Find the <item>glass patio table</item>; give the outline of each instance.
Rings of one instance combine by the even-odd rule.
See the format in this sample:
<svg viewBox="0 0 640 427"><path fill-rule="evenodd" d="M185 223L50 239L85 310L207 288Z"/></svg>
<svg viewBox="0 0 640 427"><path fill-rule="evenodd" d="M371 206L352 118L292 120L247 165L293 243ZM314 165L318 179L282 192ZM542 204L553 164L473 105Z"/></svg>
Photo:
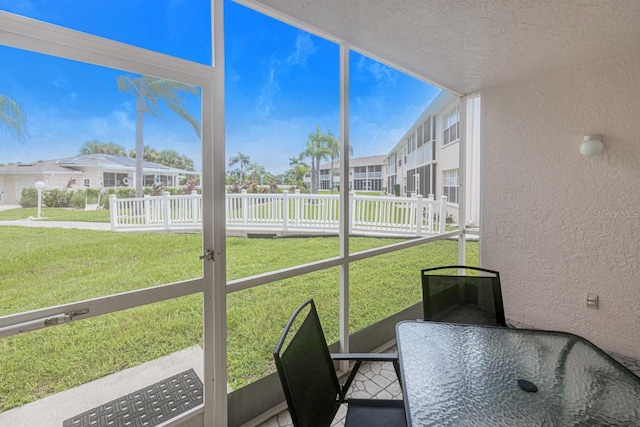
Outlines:
<svg viewBox="0 0 640 427"><path fill-rule="evenodd" d="M569 333L420 321L405 321L396 325L397 343L402 375L402 385L409 426L517 426L521 425L542 426L640 426L640 379L590 342L580 337Z"/></svg>

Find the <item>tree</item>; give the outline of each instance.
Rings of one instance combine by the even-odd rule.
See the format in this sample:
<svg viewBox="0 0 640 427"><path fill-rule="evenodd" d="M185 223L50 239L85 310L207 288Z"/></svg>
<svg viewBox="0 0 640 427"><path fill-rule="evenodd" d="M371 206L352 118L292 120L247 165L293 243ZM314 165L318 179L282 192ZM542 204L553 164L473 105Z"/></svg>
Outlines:
<svg viewBox="0 0 640 427"><path fill-rule="evenodd" d="M193 160L185 155L181 155L176 150L166 149L159 152L153 148L144 145L144 152L143 159L146 161L160 164L174 168L190 171L194 171L195 169ZM136 150L129 150L129 157L136 158Z"/></svg>
<svg viewBox="0 0 640 427"><path fill-rule="evenodd" d="M136 122L136 177L135 181L136 197L142 197L143 177L144 145L144 116L147 112L156 118L160 113L160 104L163 103L172 111L188 122L193 128L199 137L201 137L201 130L199 122L186 111L183 106L184 99L181 95L188 94L199 95L197 87L187 84L144 75L140 77L121 76L117 77L117 85L120 92L134 95L136 99L136 111L137 115Z"/></svg>
<svg viewBox="0 0 640 427"><path fill-rule="evenodd" d="M189 158L185 155L181 155L175 150L166 149L159 152L158 163L167 166L178 169L194 171L194 164L193 160Z"/></svg>
<svg viewBox="0 0 640 427"><path fill-rule="evenodd" d="M331 131L328 131L325 137L329 151L329 155L331 162L330 177L330 181L331 193L333 193L333 189L334 187L333 182L334 160L340 158L341 144L339 140L335 137ZM353 156L353 147L349 145L349 156Z"/></svg>
<svg viewBox="0 0 640 427"><path fill-rule="evenodd" d="M9 133L14 133L19 141L21 141L25 139L27 135L27 119L25 114L18 103L6 95L0 95L0 129L6 129Z"/></svg>
<svg viewBox="0 0 640 427"><path fill-rule="evenodd" d="M247 171L247 172L251 174L251 178L254 183L263 184L263 177L266 173L266 171L265 167L258 164L254 162L254 163L249 164Z"/></svg>
<svg viewBox="0 0 640 427"><path fill-rule="evenodd" d="M240 169L240 181L241 183L244 179L244 172L245 168L249 166L250 162L250 158L239 151L236 156L230 158L229 161L229 166L234 166L232 165L238 164Z"/></svg>
<svg viewBox="0 0 640 427"><path fill-rule="evenodd" d="M124 147L119 145L112 142L105 143L95 140L85 142L83 146L79 149L79 154L82 155L99 154L97 153L123 156L127 155L126 151Z"/></svg>
<svg viewBox="0 0 640 427"><path fill-rule="evenodd" d="M151 147L145 145L143 151L143 160L148 162L159 163L160 153L155 149ZM133 149L129 151L129 157L137 159L137 150Z"/></svg>
<svg viewBox="0 0 640 427"><path fill-rule="evenodd" d="M290 183L301 184L303 181L305 175L309 169L309 165L303 162L304 154L302 154L297 157L293 157L289 158L289 165L291 169L285 173L289 182Z"/></svg>
<svg viewBox="0 0 640 427"><path fill-rule="evenodd" d="M305 152L303 151L302 156L311 158L311 191L313 194L317 194L319 186L319 172L320 162L327 159L329 156L329 150L327 143L326 135L322 133L320 126L316 124L316 130L308 135Z"/></svg>

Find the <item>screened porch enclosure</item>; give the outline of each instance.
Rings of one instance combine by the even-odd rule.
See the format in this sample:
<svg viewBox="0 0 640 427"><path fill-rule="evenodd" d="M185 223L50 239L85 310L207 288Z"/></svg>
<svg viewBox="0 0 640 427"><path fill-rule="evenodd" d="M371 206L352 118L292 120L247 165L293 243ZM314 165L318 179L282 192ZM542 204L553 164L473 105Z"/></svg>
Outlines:
<svg viewBox="0 0 640 427"><path fill-rule="evenodd" d="M179 6L164 13L149 14L149 20L169 16L190 18L173 27L159 19L153 36L138 42L110 32L119 14L97 14L99 18L71 24L62 13L52 17L8 5L0 14L0 46L3 58L25 57L6 68L21 71L25 80L4 78L1 90L22 85L33 73L56 68L30 66L30 59L46 55L54 66L72 60L78 69L109 69L114 78L126 72L130 78L147 76L197 87L200 94L189 110L200 119L202 135L189 141L202 165L201 232L188 235L141 233L137 236L104 232L72 230L46 235L40 230L0 226L3 247L26 246L26 251L1 251L10 281L3 274L0 319L0 367L3 379L42 371L71 381L63 388L72 389L87 381L81 344L92 348L94 365L105 365L101 375L140 366L141 361L179 354L167 364L193 356L202 385L202 404L172 420L169 425L255 425L284 408L270 361L271 336L276 336L292 308L300 303L292 291L317 298L321 319L334 348L343 352L377 350L392 345L397 321L419 318L419 270L427 259L434 264L475 264L501 271L507 321L515 325L567 331L586 337L609 352L640 359L636 279L638 275L638 176L637 136L640 132L638 81L631 77L640 74L640 5L634 0L559 1L524 8L507 0L492 0L455 9L442 2L415 2L401 9L397 2L379 1L321 2L280 0L202 1L205 10L193 17ZM225 130L228 109L239 107L226 95L225 66L225 10L243 5L305 30L334 55L332 94L337 112L330 128L340 141L337 237L309 242L277 239L242 240L226 236L225 172L229 148ZM434 185L459 203L457 225L436 236L369 240L349 235L353 210L349 201L349 147L355 140L351 77L363 62L381 60L455 93L458 105L448 110L446 125L433 131L449 142L443 147L430 146L423 124L422 139L406 141L412 152L392 153L386 161L388 176L379 180L399 195ZM65 400L71 407L64 419L187 370L181 365L178 373L162 368L152 381L122 380L130 389L81 407L78 400ZM114 133L125 128L132 146L136 107L122 99L105 107L106 115L127 120L109 122ZM204 44L198 56L186 56L180 45L160 49L153 40L167 40L173 28L185 28ZM441 169L444 160L407 170L407 159L443 153L457 145L459 167ZM466 241L467 205L482 194L480 242ZM40 394L0 403L17 411L26 403L61 390L36 380L16 381ZM585 135L601 134L605 152L593 158L583 157L577 148ZM77 127L64 121L82 110L69 108L70 90L49 105L69 107L60 118L70 132ZM482 132L468 118L481 115L467 101L482 95ZM470 179L481 165L483 188L473 193ZM483 133L482 151L472 152L466 142ZM133 353L142 357L110 367L114 358ZM387 311L376 308L377 298L394 301ZM35 355L44 350L55 355L55 364ZM251 314L271 321L252 324L246 321ZM378 185L366 180L380 178L361 176L363 189ZM594 294L600 298L596 309L586 303ZM245 363L250 349L260 363ZM19 360L38 360L39 364L19 366ZM60 252L69 256L65 263L57 263ZM47 115L34 115L34 127ZM38 91L24 105L33 107ZM38 76L42 82L64 81ZM298 156L299 152L283 152L284 157ZM107 272L120 280L105 280ZM156 352L158 341L167 348Z"/></svg>
<svg viewBox="0 0 640 427"><path fill-rule="evenodd" d="M15 273L15 303L7 304L0 320L3 361L22 359L25 364L41 351L55 352L58 370L49 372L47 363L34 365L32 382L41 384L40 390L1 401L5 417L36 404L70 396L75 403L50 413L66 420L81 416L119 396L111 387L98 386L112 394L100 401L82 398L94 381L131 375L130 394L141 388L144 374L129 374L151 369L154 386L183 373L169 369L165 379L161 374L167 356L188 359L202 383L202 402L170 422L209 425L240 425L265 416L282 402L282 396L273 385L273 368L269 362L272 341L282 323L270 318L274 299L282 301L276 316L284 321L288 308L299 303L297 297L316 295L335 348L367 351L393 342L393 326L398 319L414 316L418 299L417 275L410 275L411 265L435 253L434 262L459 261L457 241L439 241L462 235L458 229L445 230L439 206L425 202L416 210L416 199L377 205L383 198L349 198L348 110L344 107L338 121L341 136L340 189L323 203L306 203L314 214L330 205L332 237L300 245L303 240L254 242L250 250L242 239L226 237L227 222L237 209L225 205L223 99L222 2L213 2L211 15L218 17L211 64L173 57L131 44L100 38L83 26L83 32L0 11L0 41L21 64L37 55L53 63L70 61L96 75L105 75L105 87L124 74L134 81L147 76L196 88L198 94L188 107L201 124L202 136L195 161L202 166L202 193L196 203L187 196L170 211L191 212L200 224L200 232L191 234L117 233L77 230L53 231L47 239L42 231L13 227L1 228L3 239L39 242L44 253L71 254L69 264L61 265L58 256L46 257L34 267L31 289L37 285L42 292L30 293L18 289L21 271L32 251L11 262ZM356 183L364 190L382 190L382 170L357 170ZM379 217L397 228L385 239L349 236L356 229L369 227L375 232ZM105 172L102 177L104 187L134 185L135 172ZM256 311L272 328L267 341L244 323L249 312ZM350 49L334 42L335 60L348 80ZM372 282L390 303L380 310L370 294ZM412 212L420 212L421 220L410 221L404 234L398 220ZM335 97L347 105L348 91L344 83ZM383 264L389 271L372 281L370 274ZM3 375L12 376L19 367L2 366ZM153 141L155 121L147 120L145 125ZM242 368L246 355L254 351L249 368ZM155 205L151 198L131 212L142 213L144 204ZM422 231L430 231L429 237L407 239ZM87 361L85 347L91 347L93 356ZM121 213L125 207L117 207L110 214ZM472 247L472 258L477 258L477 246ZM148 174L141 184L152 184ZM295 203L286 213L296 214ZM56 380L56 376L67 378L65 383Z"/></svg>

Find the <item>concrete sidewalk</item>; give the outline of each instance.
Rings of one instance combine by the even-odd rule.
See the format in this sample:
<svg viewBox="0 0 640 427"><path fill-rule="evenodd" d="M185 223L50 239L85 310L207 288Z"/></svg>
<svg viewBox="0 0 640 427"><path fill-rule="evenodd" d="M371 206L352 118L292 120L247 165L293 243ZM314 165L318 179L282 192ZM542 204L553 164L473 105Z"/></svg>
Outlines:
<svg viewBox="0 0 640 427"><path fill-rule="evenodd" d="M0 204L0 211L15 209L18 209L22 207L19 205L10 205Z"/></svg>
<svg viewBox="0 0 640 427"><path fill-rule="evenodd" d="M94 222L66 221L50 221L32 218L31 219L9 220L0 220L0 226L10 226L33 227L56 228L75 229L98 230L110 231L110 223ZM0 204L0 211L3 211L15 209L20 209L21 205L8 205Z"/></svg>
<svg viewBox="0 0 640 427"><path fill-rule="evenodd" d="M192 368L201 379L203 378L203 351L199 346L195 346L116 373L65 391L44 398L22 406L0 413L0 426L23 427L40 427L63 426L63 421L98 406L177 374L188 369Z"/></svg>
<svg viewBox="0 0 640 427"><path fill-rule="evenodd" d="M27 220L6 220L0 221L0 226L15 226L28 227L51 228L78 229L110 231L110 223L94 222L62 221L50 221L33 219L33 220L25 219Z"/></svg>

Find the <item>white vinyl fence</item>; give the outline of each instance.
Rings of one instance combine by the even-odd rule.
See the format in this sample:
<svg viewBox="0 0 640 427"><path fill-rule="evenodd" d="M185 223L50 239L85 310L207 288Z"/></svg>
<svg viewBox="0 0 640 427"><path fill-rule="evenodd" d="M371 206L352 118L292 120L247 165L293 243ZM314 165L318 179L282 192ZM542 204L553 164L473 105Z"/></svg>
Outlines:
<svg viewBox="0 0 640 427"><path fill-rule="evenodd" d="M247 193L244 189L241 193L226 194L226 222L228 230L259 231L290 233L339 233L339 195L288 193ZM446 196L438 201L420 196L407 198L399 197L363 196L352 192L348 195L351 208L350 233L366 235L422 236L445 232L446 206ZM142 198L117 199L115 195L110 196L111 231L142 230L196 230L202 227L202 196L197 194L172 196L165 192L162 196L146 196Z"/></svg>

